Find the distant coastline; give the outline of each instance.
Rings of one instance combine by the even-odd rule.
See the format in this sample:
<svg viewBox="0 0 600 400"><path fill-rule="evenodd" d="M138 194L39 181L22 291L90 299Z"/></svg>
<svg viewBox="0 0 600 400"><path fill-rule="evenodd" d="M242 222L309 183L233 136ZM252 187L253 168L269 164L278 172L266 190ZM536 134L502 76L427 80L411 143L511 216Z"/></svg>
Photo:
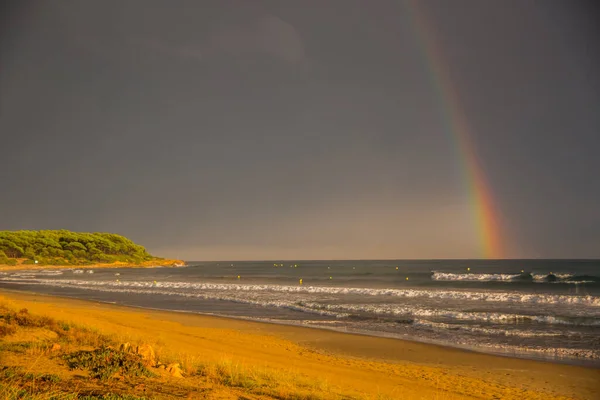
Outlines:
<svg viewBox="0 0 600 400"><path fill-rule="evenodd" d="M79 265L67 264L48 265L36 264L28 264L18 263L14 265L0 264L0 271L29 270L56 269L89 269L112 268L145 268L168 267L182 267L186 266L186 262L182 260L156 258L156 259L138 264L133 264L120 262L110 263L83 264Z"/></svg>
<svg viewBox="0 0 600 400"><path fill-rule="evenodd" d="M0 231L0 270L83 268L139 268L162 267L176 267L185 266L185 261L177 259L167 259L150 255L143 246L137 244L123 236L111 233L98 233L76 232L65 230L42 230L40 231Z"/></svg>

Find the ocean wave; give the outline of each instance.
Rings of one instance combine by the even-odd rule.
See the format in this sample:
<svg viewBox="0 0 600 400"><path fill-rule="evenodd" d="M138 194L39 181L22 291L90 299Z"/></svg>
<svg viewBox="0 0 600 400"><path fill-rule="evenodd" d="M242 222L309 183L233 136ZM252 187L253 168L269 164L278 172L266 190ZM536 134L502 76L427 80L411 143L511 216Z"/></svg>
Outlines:
<svg viewBox="0 0 600 400"><path fill-rule="evenodd" d="M563 281L567 282L572 279L576 275L569 273L565 273L559 274L561 273L554 274L553 272L548 274L531 274L533 281L538 282L559 282Z"/></svg>
<svg viewBox="0 0 600 400"><path fill-rule="evenodd" d="M555 273L543 274L533 274L529 273L507 274L469 273L452 273L433 271L430 279L436 281L461 281L484 282L516 282L521 281L525 282L548 283L565 283L572 284L593 283L600 282L600 277L588 275L576 275L571 273L553 274Z"/></svg>
<svg viewBox="0 0 600 400"><path fill-rule="evenodd" d="M433 322L433 321L417 319L413 322L413 326L429 328L442 331L451 330L455 331L457 330L477 334L482 334L490 336L499 336L512 337L529 338L552 337L573 337L577 338L581 337L581 334L577 332L549 331L534 331L513 329L513 330L490 328L485 328L477 326L467 325L452 324L441 322Z"/></svg>
<svg viewBox="0 0 600 400"><path fill-rule="evenodd" d="M101 287L158 288L196 291L245 292L262 292L308 294L352 295L411 298L427 298L439 300L453 300L476 301L525 304L551 304L593 307L600 307L600 297L588 295L568 295L533 293L525 293L502 291L470 291L429 289L396 289L308 286L271 285L261 284L207 283L173 282L127 281L101 281L66 279L43 279L39 278L25 279L9 276L7 277L0 277L0 281L8 281L56 286L79 287L86 286L91 289Z"/></svg>
<svg viewBox="0 0 600 400"><path fill-rule="evenodd" d="M451 273L437 272L433 271L431 278L432 280L441 281L513 281L523 276L520 274L481 274L469 273L463 274Z"/></svg>
<svg viewBox="0 0 600 400"><path fill-rule="evenodd" d="M10 274L10 276L23 278L27 278L41 276L59 276L64 274L64 271L60 270L32 270L30 271L17 271Z"/></svg>
<svg viewBox="0 0 600 400"><path fill-rule="evenodd" d="M512 324L530 322L545 324L560 325L585 326L600 326L600 319L591 317L542 316L538 315L532 315L512 314L493 312L480 312L460 311L428 308L404 306L393 304L338 304L312 303L300 302L301 305L310 309L324 310L331 312L341 312L345 314L349 314L366 313L378 316L393 316L441 318L455 320L478 322L484 322L500 324Z"/></svg>
<svg viewBox="0 0 600 400"><path fill-rule="evenodd" d="M596 349L585 349L556 347L510 345L489 343L480 346L485 348L495 350L502 353L527 354L537 354L558 359L581 359L596 360L600 359L600 352ZM467 344L459 341L457 344Z"/></svg>

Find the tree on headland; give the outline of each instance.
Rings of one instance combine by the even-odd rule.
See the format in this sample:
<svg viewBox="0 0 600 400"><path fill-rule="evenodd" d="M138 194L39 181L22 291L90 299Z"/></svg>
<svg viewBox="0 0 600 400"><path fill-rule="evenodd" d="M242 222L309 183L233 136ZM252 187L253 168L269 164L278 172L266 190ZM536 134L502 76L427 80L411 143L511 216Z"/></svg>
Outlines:
<svg viewBox="0 0 600 400"><path fill-rule="evenodd" d="M0 250L0 264L8 264L6 265L16 264L16 260L12 259L9 258L3 250Z"/></svg>
<svg viewBox="0 0 600 400"><path fill-rule="evenodd" d="M145 248L122 236L110 233L87 233L73 232L66 230L42 230L40 231L0 231L0 264L14 264L16 259L26 259L24 263L29 264L33 263L55 265L78 265L98 263L112 263L119 262L135 264L156 259L147 252Z"/></svg>

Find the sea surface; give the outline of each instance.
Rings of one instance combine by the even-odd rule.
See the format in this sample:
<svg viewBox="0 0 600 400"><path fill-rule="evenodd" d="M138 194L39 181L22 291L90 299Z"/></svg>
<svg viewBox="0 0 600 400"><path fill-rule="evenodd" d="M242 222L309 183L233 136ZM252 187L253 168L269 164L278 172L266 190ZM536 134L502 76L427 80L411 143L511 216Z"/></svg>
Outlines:
<svg viewBox="0 0 600 400"><path fill-rule="evenodd" d="M188 266L179 268L124 269L77 269L0 272L0 288L15 289L148 308L217 315L304 326L435 343L490 353L563 362L600 366L600 260L475 260L427 261L395 260L381 261L340 261L189 262Z"/></svg>

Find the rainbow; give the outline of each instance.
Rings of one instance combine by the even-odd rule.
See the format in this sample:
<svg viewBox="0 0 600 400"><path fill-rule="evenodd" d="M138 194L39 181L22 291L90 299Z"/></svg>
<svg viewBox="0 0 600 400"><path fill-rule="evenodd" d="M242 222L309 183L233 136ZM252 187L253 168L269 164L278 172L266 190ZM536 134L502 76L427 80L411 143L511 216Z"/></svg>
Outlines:
<svg viewBox="0 0 600 400"><path fill-rule="evenodd" d="M424 56L431 78L434 89L438 92L440 105L444 118L448 125L448 131L456 145L458 154L465 177L471 203L474 213L474 221L481 243L481 257L495 259L503 257L503 249L497 212L494 204L492 192L489 186L470 133L470 128L457 91L446 68L442 50L436 41L435 32L432 26L428 23L425 13L419 9L419 0L410 0L408 4L409 15L418 43L423 50Z"/></svg>

